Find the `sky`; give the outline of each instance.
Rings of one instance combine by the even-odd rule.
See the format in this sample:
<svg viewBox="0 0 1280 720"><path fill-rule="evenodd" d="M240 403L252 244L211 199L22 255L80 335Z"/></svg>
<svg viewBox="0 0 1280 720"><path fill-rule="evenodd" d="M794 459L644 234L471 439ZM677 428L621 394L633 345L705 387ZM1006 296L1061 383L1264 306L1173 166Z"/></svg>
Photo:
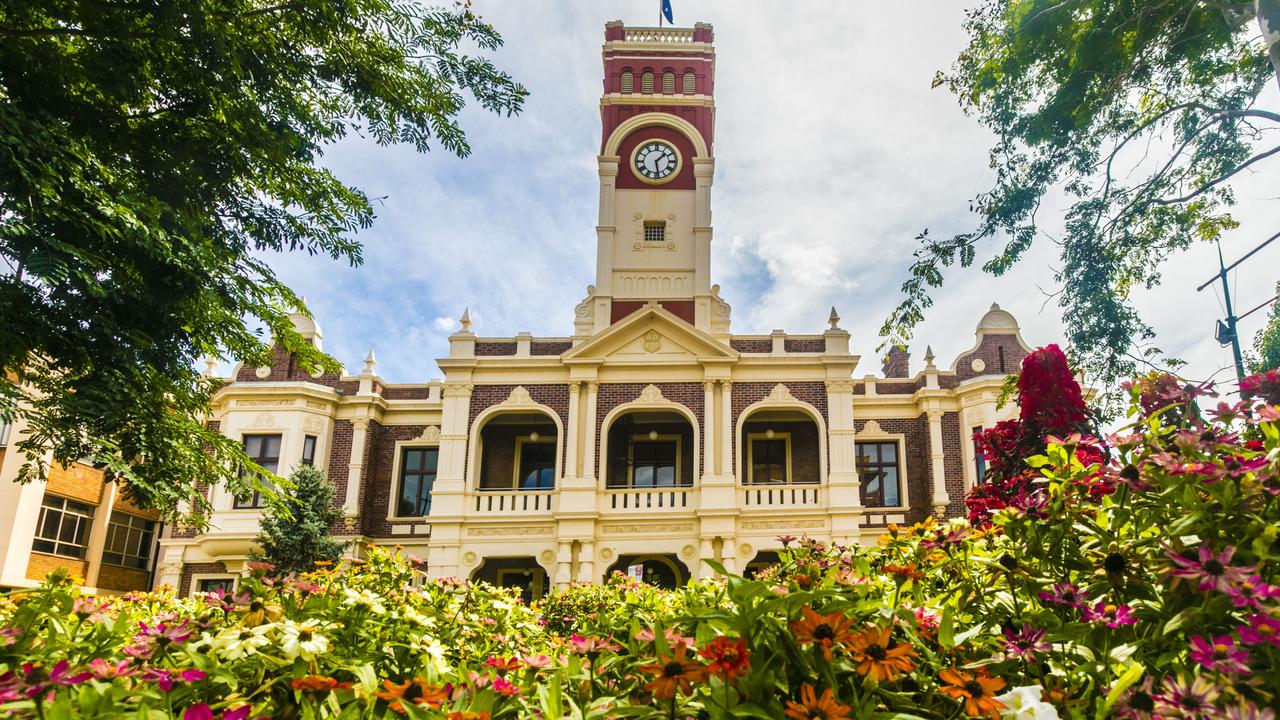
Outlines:
<svg viewBox="0 0 1280 720"><path fill-rule="evenodd" d="M733 308L733 333L819 333L835 305L861 359L855 376L880 372L878 328L897 303L921 229L943 237L975 225L968 201L992 183L986 154L993 140L944 88L930 89L934 72L948 67L965 45L962 2L942 0L890 3L735 0L673 0L676 25L714 24L716 59L716 116L712 276ZM376 351L378 373L390 382L425 382L441 375L433 359L447 356L448 337L466 307L480 336L569 336L573 310L594 275L601 48L605 21L619 19L630 25L656 25L659 0L474 0L473 8L503 34L505 46L489 56L531 91L525 109L517 117L496 116L472 106L460 118L474 152L462 160L439 148L427 154L353 138L329 149L324 162L342 179L376 198L376 224L360 234L366 260L360 268L298 254L269 258L283 279L304 296L324 332L324 349L357 374L369 349ZM910 347L913 373L930 345L944 369L974 344L974 326L994 301L1018 317L1026 343L1036 346L1061 340L1062 330L1053 277L1058 247L1044 238L1014 271L998 279L973 268L952 270ZM1221 293L1194 289L1217 272L1217 250L1206 243L1168 260L1159 289L1139 292L1134 301L1157 332L1156 345L1188 362L1186 377L1230 379L1231 352L1212 339L1215 318L1222 316ZM1222 244L1228 263L1274 233L1280 201L1280 160L1237 182L1239 227ZM1279 241L1232 274L1233 299L1241 312L1271 297L1280 259ZM1260 311L1241 324L1248 345L1266 318ZM978 264L997 251L998 241L979 249ZM1259 105L1280 107L1275 88ZM1063 207L1050 201L1041 216Z"/></svg>

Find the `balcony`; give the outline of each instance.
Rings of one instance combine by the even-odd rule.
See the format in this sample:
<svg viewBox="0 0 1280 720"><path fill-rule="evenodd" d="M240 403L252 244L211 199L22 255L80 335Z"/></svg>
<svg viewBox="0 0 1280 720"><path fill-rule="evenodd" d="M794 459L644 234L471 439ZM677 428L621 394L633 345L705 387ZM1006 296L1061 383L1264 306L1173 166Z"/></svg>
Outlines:
<svg viewBox="0 0 1280 720"><path fill-rule="evenodd" d="M479 515L516 515L535 514L548 515L554 512L557 496L554 490L544 491L481 491L474 494L473 511Z"/></svg>
<svg viewBox="0 0 1280 720"><path fill-rule="evenodd" d="M625 42L642 43L687 44L695 42L695 29L691 28L649 27L626 27L625 32Z"/></svg>
<svg viewBox="0 0 1280 720"><path fill-rule="evenodd" d="M691 512L697 508L697 501L694 489L690 487L672 487L649 489L618 489L608 490L600 495L599 508L602 513L684 513Z"/></svg>

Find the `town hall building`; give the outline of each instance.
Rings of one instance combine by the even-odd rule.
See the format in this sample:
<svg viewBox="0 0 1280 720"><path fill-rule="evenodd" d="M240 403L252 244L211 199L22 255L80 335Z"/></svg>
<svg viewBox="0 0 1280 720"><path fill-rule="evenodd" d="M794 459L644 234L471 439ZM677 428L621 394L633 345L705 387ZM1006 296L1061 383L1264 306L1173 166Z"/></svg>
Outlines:
<svg viewBox="0 0 1280 720"><path fill-rule="evenodd" d="M1017 411L996 405L1003 380L1029 352L1013 316L995 305L977 321L974 347L942 367L929 351L914 367L904 348L865 368L835 310L813 308L819 334L735 335L731 307L715 283L711 264L716 62L711 25L682 28L627 27L615 21L605 26L595 281L567 318L563 337L478 337L466 312L438 366L443 378L418 384L391 384L380 379L372 352L357 375L308 374L279 351L269 367L237 367L216 396L210 420L224 435L241 440L255 462L284 476L305 463L325 469L345 516L333 533L351 541L355 554L370 545L397 545L426 560L428 577L464 577L521 587L530 598L574 582L598 582L619 569L668 586L713 574L709 559L741 574L775 558L782 535L807 536L836 544L873 543L889 524L962 514L964 494L982 475L970 435ZM185 594L234 584L243 570L263 513L261 498L236 498L215 487L208 531L169 526L161 536L153 580ZM319 348L323 337L316 321L297 314L295 327Z"/></svg>

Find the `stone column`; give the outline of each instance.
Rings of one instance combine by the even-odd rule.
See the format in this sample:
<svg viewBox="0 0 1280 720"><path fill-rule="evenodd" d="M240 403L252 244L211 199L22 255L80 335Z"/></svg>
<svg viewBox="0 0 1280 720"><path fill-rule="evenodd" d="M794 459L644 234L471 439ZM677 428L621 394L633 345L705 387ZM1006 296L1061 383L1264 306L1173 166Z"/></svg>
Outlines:
<svg viewBox="0 0 1280 720"><path fill-rule="evenodd" d="M446 382L442 390L443 404L437 478L433 488L431 512L426 520L431 524L431 543L428 555L428 574L434 578L458 575L465 499L466 462L472 385L466 382Z"/></svg>
<svg viewBox="0 0 1280 720"><path fill-rule="evenodd" d="M722 474L735 477L736 483L736 475L734 471L733 446L732 437L734 430L734 424L732 414L732 381L728 380L720 380L721 388L720 441L719 455L722 465Z"/></svg>
<svg viewBox="0 0 1280 720"><path fill-rule="evenodd" d="M849 544L859 536L862 510L860 494L860 482L857 474L855 432L853 408L853 382L849 380L827 380L826 386L828 405L827 431L829 440L827 489L828 495L828 507L831 514L833 542Z"/></svg>
<svg viewBox="0 0 1280 720"><path fill-rule="evenodd" d="M84 581L86 586L96 588L102 564L102 556L105 548L112 508L118 492L118 484L114 482L104 482L89 534L85 557L88 562Z"/></svg>
<svg viewBox="0 0 1280 720"><path fill-rule="evenodd" d="M590 541L582 541L580 546L578 562L577 576L576 580L579 582L593 582L596 580L595 575L595 552L594 543Z"/></svg>
<svg viewBox="0 0 1280 720"><path fill-rule="evenodd" d="M568 420L566 428L566 441L562 474L564 478L576 478L580 476L581 462L579 451L580 444L579 439L582 430L580 422L580 400L581 382L572 381L568 385L569 396L568 415Z"/></svg>
<svg viewBox="0 0 1280 720"><path fill-rule="evenodd" d="M583 448L585 453L583 477L595 480L597 476L596 467L596 456L599 443L597 435L597 405L599 384L595 381L588 381L587 386L585 442Z"/></svg>
<svg viewBox="0 0 1280 720"><path fill-rule="evenodd" d="M19 587L27 582L25 577L44 493L44 483L38 482L19 484L14 481L25 458L16 448L16 443L24 436L27 422L20 416L15 418L10 430L9 446L0 459L0 527L6 528L6 532L0 534L0 583L12 587Z"/></svg>
<svg viewBox="0 0 1280 720"><path fill-rule="evenodd" d="M361 481L364 469L364 460L369 422L369 418L356 418L352 420L353 432L346 487L346 494L343 508L346 518L355 518L359 516L361 508L360 497Z"/></svg>
<svg viewBox="0 0 1280 720"><path fill-rule="evenodd" d="M927 411L929 425L931 466L933 482L932 504L936 515L940 518L944 517L949 503L949 496L946 488L945 467L945 456L943 445L942 420L944 413L941 409L934 408Z"/></svg>
<svg viewBox="0 0 1280 720"><path fill-rule="evenodd" d="M715 390L716 380L704 380L704 386L703 451L704 457L708 459L702 470L703 475L718 475L722 474L719 455L717 451L718 443L718 437L715 421L716 410L715 399Z"/></svg>
<svg viewBox="0 0 1280 720"><path fill-rule="evenodd" d="M715 576L715 571L703 561L710 559L715 560L715 538L707 536L700 537L698 561L694 570L694 576L698 579L710 578Z"/></svg>
<svg viewBox="0 0 1280 720"><path fill-rule="evenodd" d="M572 564L572 546L571 542L562 540L558 543L556 561L556 572L553 581L555 585L558 589L562 589L568 586L572 580L571 570Z"/></svg>

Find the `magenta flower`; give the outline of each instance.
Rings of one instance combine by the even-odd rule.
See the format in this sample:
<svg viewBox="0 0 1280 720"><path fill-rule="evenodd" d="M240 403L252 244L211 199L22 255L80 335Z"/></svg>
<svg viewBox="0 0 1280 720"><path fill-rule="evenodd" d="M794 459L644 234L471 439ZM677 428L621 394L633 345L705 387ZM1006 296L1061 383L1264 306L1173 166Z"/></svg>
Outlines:
<svg viewBox="0 0 1280 720"><path fill-rule="evenodd" d="M1248 651L1236 646L1233 638L1225 635L1210 638L1198 636L1191 639L1190 660L1202 667L1217 672L1238 675L1251 674Z"/></svg>
<svg viewBox="0 0 1280 720"><path fill-rule="evenodd" d="M0 647L6 647L15 644L20 636L25 632L23 628L9 627L0 629Z"/></svg>
<svg viewBox="0 0 1280 720"><path fill-rule="evenodd" d="M1212 705L1222 691L1205 677L1197 677L1190 683L1183 679L1170 677L1165 679L1162 693L1156 696L1156 712L1161 717L1196 719L1215 717L1218 710Z"/></svg>
<svg viewBox="0 0 1280 720"><path fill-rule="evenodd" d="M214 720L215 717L212 708L206 704L198 704L187 709L183 715L183 720ZM248 717L251 711L251 705L242 705L235 709L228 709L223 711L220 715L221 720L243 720Z"/></svg>
<svg viewBox="0 0 1280 720"><path fill-rule="evenodd" d="M191 683L203 680L207 674L197 669L188 669L180 671L157 668L150 668L142 676L144 680L154 683L164 692L170 692L176 682Z"/></svg>
<svg viewBox="0 0 1280 720"><path fill-rule="evenodd" d="M1243 703L1226 708L1224 717L1228 720L1275 720L1275 712L1269 708L1259 708L1251 702L1243 702Z"/></svg>
<svg viewBox="0 0 1280 720"><path fill-rule="evenodd" d="M122 650L123 653L137 659L149 659L154 653L155 647L149 644L135 644L133 645L125 646Z"/></svg>
<svg viewBox="0 0 1280 720"><path fill-rule="evenodd" d="M72 675L70 673L68 661L64 659L58 662L50 672L48 682L52 684L67 686L78 684L83 682L93 677L93 673L85 672Z"/></svg>
<svg viewBox="0 0 1280 720"><path fill-rule="evenodd" d="M131 669L127 660L122 660L113 665L106 660L101 658L95 658L89 662L88 666L94 677L100 680L109 680L118 677L127 677L135 674L134 670Z"/></svg>
<svg viewBox="0 0 1280 720"><path fill-rule="evenodd" d="M1230 562L1236 550L1234 546L1227 546L1217 555L1205 544L1200 547L1197 561L1171 550L1166 550L1167 555L1174 565L1168 576L1198 581L1200 591L1216 590L1227 594L1232 583L1237 583L1247 578L1257 568L1242 566L1231 566Z"/></svg>
<svg viewBox="0 0 1280 720"><path fill-rule="evenodd" d="M600 638L596 637L586 638L579 635L573 634L568 642L569 649L576 654L592 654L607 651L616 651L620 649L620 646L611 642L609 638Z"/></svg>
<svg viewBox="0 0 1280 720"><path fill-rule="evenodd" d="M1263 602L1280 597L1280 587L1268 584L1262 581L1261 577L1257 575L1250 575L1245 579L1230 586L1226 593L1231 597L1235 607L1248 607L1257 608Z"/></svg>
<svg viewBox="0 0 1280 720"><path fill-rule="evenodd" d="M1243 645L1260 645L1269 644L1280 648L1280 620L1265 613L1256 613L1248 617L1249 625L1238 628Z"/></svg>
<svg viewBox="0 0 1280 720"><path fill-rule="evenodd" d="M1020 631L1015 631L1011 628L1004 628L1004 639L1001 641L1007 655L1023 659L1028 662L1035 662L1040 654L1047 652L1051 649L1051 645L1043 640L1047 631L1038 629L1026 622Z"/></svg>
<svg viewBox="0 0 1280 720"><path fill-rule="evenodd" d="M1089 622L1103 623L1110 628L1115 628L1136 623L1137 619L1132 616L1130 606L1122 604L1118 605L1108 604L1105 600L1100 600L1091 607L1084 608L1082 612L1083 619Z"/></svg>
<svg viewBox="0 0 1280 720"><path fill-rule="evenodd" d="M1039 592L1038 597L1043 601L1079 609L1084 609L1089 599L1086 593L1082 592L1074 583L1064 581L1054 584L1048 592Z"/></svg>
<svg viewBox="0 0 1280 720"><path fill-rule="evenodd" d="M186 620L176 626L165 622L154 626L149 626L143 622L138 622L141 630L134 638L135 643L143 643L155 645L160 648L164 648L171 644L180 644L187 641L192 633L186 628Z"/></svg>
<svg viewBox="0 0 1280 720"><path fill-rule="evenodd" d="M518 695L521 691L519 686L503 678L495 678L492 683L493 690L500 695L508 697Z"/></svg>
<svg viewBox="0 0 1280 720"><path fill-rule="evenodd" d="M1115 720L1152 720L1155 707L1155 694L1153 688L1154 678L1148 675L1142 682L1126 690L1114 707L1111 717Z"/></svg>

